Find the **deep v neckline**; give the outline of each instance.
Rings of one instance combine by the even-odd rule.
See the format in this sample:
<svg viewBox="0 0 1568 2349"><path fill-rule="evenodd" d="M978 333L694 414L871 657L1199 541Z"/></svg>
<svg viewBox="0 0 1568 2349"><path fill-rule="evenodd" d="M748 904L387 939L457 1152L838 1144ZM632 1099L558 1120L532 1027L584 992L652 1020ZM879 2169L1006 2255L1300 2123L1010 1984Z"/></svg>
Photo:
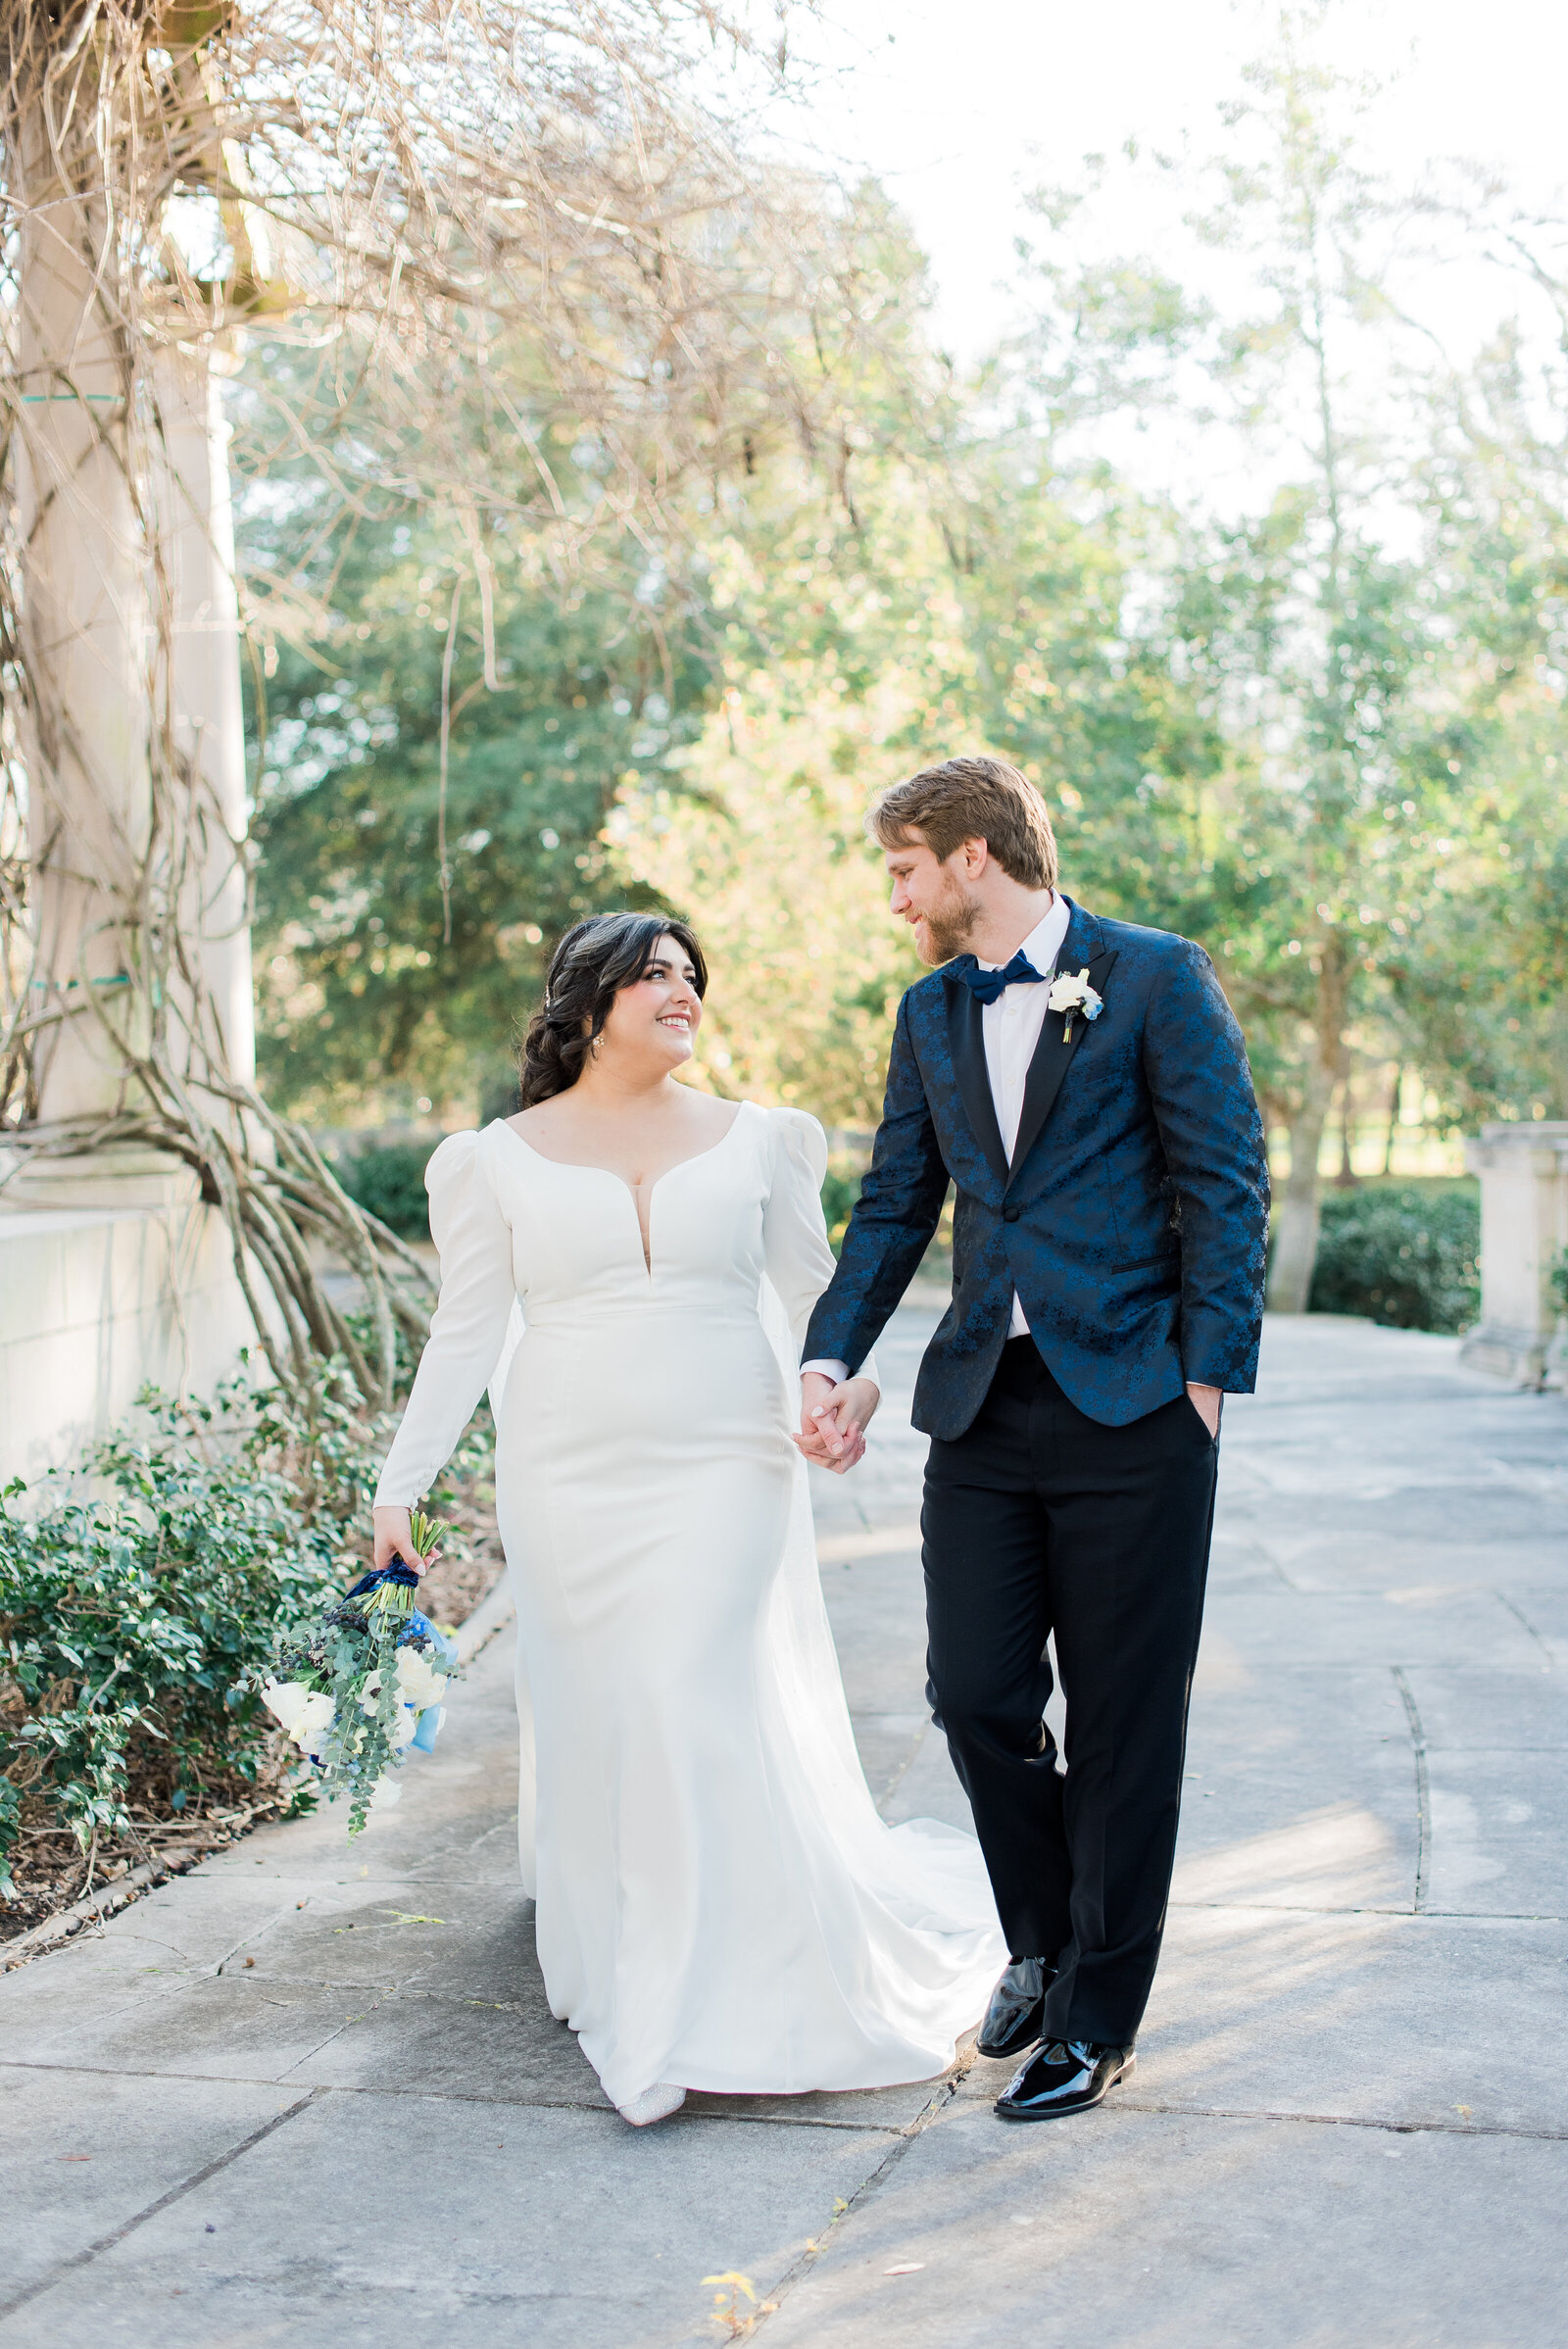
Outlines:
<svg viewBox="0 0 1568 2349"><path fill-rule="evenodd" d="M648 1219L645 1227L637 1189L615 1170L586 1162L561 1160L550 1157L525 1140L505 1117L495 1120L535 1161L570 1172L597 1174L616 1184L631 1201L647 1279L652 1280L652 1216L654 1197L661 1185L673 1175L711 1156L724 1148L742 1122L743 1113L751 1104L743 1101L736 1107L736 1113L722 1136L706 1150L693 1153L662 1170L647 1188Z"/></svg>

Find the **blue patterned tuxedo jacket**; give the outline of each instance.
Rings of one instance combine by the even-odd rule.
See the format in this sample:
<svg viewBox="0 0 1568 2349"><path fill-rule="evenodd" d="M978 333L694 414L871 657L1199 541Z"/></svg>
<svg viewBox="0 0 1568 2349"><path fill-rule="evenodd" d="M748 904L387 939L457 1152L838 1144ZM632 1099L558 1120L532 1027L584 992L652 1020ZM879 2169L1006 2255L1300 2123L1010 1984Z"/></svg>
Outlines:
<svg viewBox="0 0 1568 2349"><path fill-rule="evenodd" d="M1181 1395L1188 1380L1245 1394L1254 1387L1262 1299L1269 1192L1263 1135L1242 1036L1204 951L1177 935L1099 918L1072 902L1058 971L1087 970L1104 1007L1093 1024L1049 1010L1027 1079L1013 1161L1006 1163L991 1097L978 1002L961 981L938 969L907 990L897 1016L882 1122L835 1275L812 1314L802 1358L839 1358L858 1369L904 1294L938 1221L950 1181L956 1187L953 1300L929 1346L915 1387L913 1425L947 1441L967 1429L984 1399L1007 1336L1014 1288L1043 1359L1073 1404L1102 1425L1126 1425Z"/></svg>

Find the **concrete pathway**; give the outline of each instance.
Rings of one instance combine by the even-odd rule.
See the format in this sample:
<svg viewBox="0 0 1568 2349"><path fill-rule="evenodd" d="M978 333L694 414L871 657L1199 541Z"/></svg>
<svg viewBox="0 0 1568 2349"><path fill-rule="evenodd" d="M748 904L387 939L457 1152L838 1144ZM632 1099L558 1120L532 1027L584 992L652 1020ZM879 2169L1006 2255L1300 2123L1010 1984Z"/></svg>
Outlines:
<svg viewBox="0 0 1568 2349"><path fill-rule="evenodd" d="M775 2309L758 2329L773 2349L868 2349L894 2337L953 2349L1027 2340L1033 2349L1537 2349L1568 2332L1568 1937L1562 1843L1568 1820L1568 1401L1507 1393L1458 1369L1452 1343L1324 1319L1271 1325L1259 1396L1228 1407L1216 1549L1167 1950L1131 2083L1078 2123L1006 2129L989 2112L1005 2069L977 2062L941 2087L795 2100L693 2099L678 2120L641 2136L624 2129L543 1998L514 1873L508 1633L479 1656L434 1758L351 1854L335 1818L262 1832L80 1940L0 1980L0 2349L207 2349L415 2338L462 2349L642 2349L723 2339L705 2277L738 2270ZM941 1738L924 1720L915 1522L921 1444L899 1419L933 1308L911 1300L882 1350L891 1397L863 1470L819 1490L824 1577L868 1770L888 1816L964 1816Z"/></svg>

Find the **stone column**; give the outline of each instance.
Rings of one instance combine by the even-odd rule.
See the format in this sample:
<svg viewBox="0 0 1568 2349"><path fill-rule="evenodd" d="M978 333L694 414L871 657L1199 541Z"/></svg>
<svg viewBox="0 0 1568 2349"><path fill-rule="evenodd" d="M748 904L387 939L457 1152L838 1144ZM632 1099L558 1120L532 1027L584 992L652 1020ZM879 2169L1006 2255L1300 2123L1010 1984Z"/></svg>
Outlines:
<svg viewBox="0 0 1568 2349"><path fill-rule="evenodd" d="M1558 1334L1560 1311L1551 1290L1551 1273L1568 1249L1568 1121L1489 1124L1465 1146L1467 1166L1480 1177L1482 1192L1482 1318L1460 1348L1463 1361L1523 1386L1568 1383L1568 1345Z"/></svg>
<svg viewBox="0 0 1568 2349"><path fill-rule="evenodd" d="M49 1122L113 1112L122 1096L122 1058L101 1021L134 1018L138 997L127 970L126 924L136 919L151 821L149 684L152 639L141 491L132 458L130 324L122 313L122 261L111 220L89 73L62 136L47 135L41 106L18 156L22 207L15 326L21 406L16 447L23 568L22 661L28 687L23 709L36 945L33 1009L64 1015L38 1032L35 1064L40 1118Z"/></svg>
<svg viewBox="0 0 1568 2349"><path fill-rule="evenodd" d="M35 933L34 1012L62 1015L39 1029L34 1057L39 1123L89 1125L133 1102L114 1029L144 1051L159 991L138 968L152 910L173 885L187 966L200 968L204 1055L245 1082L254 1074L238 625L225 431L206 352L166 351L147 368L109 209L89 89L63 138L23 142L16 336L22 400L16 447L23 569L23 728ZM176 1157L136 1146L20 1160L0 1141L0 1480L70 1461L127 1410L144 1380L175 1392L208 1392L254 1335L223 1217L201 1200L199 1179ZM189 1066L193 1003L164 1002L178 1058ZM154 754L173 765L164 822L154 829ZM150 373L158 416L131 415L130 393Z"/></svg>
<svg viewBox="0 0 1568 2349"><path fill-rule="evenodd" d="M170 600L168 711L173 756L189 765L194 855L180 914L186 937L200 940L207 1050L227 1072L245 1084L255 1077L254 1006L245 861L246 807L239 618L227 444L230 431L220 413L220 372L205 354L176 347L160 354L156 375L162 457L157 496L160 552Z"/></svg>

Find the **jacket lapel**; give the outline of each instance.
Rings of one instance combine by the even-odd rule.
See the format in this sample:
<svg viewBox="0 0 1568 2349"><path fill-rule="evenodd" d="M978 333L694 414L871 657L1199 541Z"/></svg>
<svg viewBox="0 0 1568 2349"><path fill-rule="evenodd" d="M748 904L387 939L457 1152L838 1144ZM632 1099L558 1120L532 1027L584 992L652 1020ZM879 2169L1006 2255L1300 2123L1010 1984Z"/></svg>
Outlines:
<svg viewBox="0 0 1568 2349"><path fill-rule="evenodd" d="M1052 1111L1068 1066L1090 1024L1080 1016L1073 1018L1071 1042L1063 1042L1063 1014L1048 1011L1026 1080L1017 1137L1007 1180L1008 1186L1022 1169ZM1115 951L1105 947L1097 920L1072 901L1069 924L1055 964L1058 975L1075 975L1087 966L1091 986L1103 995L1105 977L1116 958Z"/></svg>
<svg viewBox="0 0 1568 2349"><path fill-rule="evenodd" d="M955 979L946 985L950 1052L958 1090L972 1131L1001 1185L1006 1185L1007 1165L991 1091L983 1042L983 1007L969 988Z"/></svg>

